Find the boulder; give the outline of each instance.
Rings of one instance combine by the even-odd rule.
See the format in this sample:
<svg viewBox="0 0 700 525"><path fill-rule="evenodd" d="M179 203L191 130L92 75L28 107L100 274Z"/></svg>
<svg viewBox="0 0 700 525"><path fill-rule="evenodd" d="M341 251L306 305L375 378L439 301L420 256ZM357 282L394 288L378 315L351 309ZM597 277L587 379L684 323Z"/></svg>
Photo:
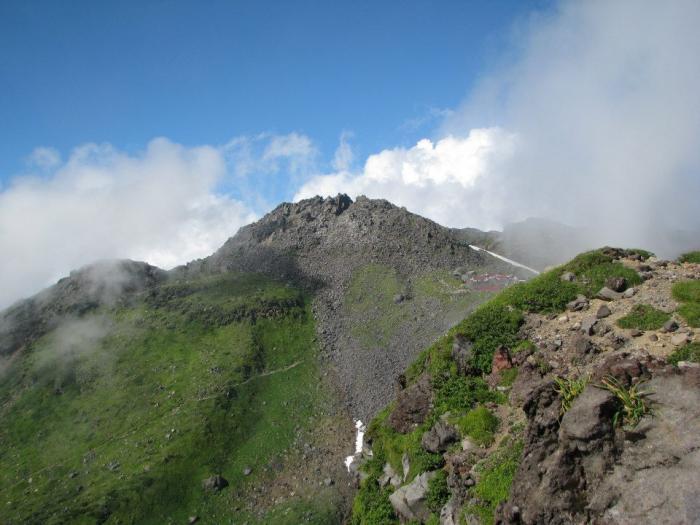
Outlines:
<svg viewBox="0 0 700 525"><path fill-rule="evenodd" d="M389 497L390 502L396 513L402 521L409 521L413 520L421 522L425 522L430 516L431 512L426 503L426 495L428 488L429 481L436 475L435 471L431 472L425 472L416 477L411 483L399 488L393 493Z"/></svg>
<svg viewBox="0 0 700 525"><path fill-rule="evenodd" d="M579 311L585 309L588 305L588 299L583 295L578 295L575 299L566 304L569 311Z"/></svg>
<svg viewBox="0 0 700 525"><path fill-rule="evenodd" d="M598 319L594 317L590 317L582 320L581 323L581 332L586 335L589 336L593 335L595 326L598 322Z"/></svg>
<svg viewBox="0 0 700 525"><path fill-rule="evenodd" d="M400 486L402 482L402 478L393 468L389 463L385 463L383 470L383 474L379 477L378 482L382 488L390 484L395 488Z"/></svg>
<svg viewBox="0 0 700 525"><path fill-rule="evenodd" d="M629 288L627 288L623 293L623 297L626 298L630 298L634 296L637 292L637 289L633 287Z"/></svg>
<svg viewBox="0 0 700 525"><path fill-rule="evenodd" d="M454 498L450 498L446 504L442 508L440 512L439 521L440 525L460 525L460 513L461 509L457 502Z"/></svg>
<svg viewBox="0 0 700 525"><path fill-rule="evenodd" d="M673 335L671 338L671 343L675 346L680 346L685 344L689 342L690 339L687 333L680 333Z"/></svg>
<svg viewBox="0 0 700 525"><path fill-rule="evenodd" d="M563 281L567 282L571 282L575 281L576 277L574 273L570 272L565 272L561 275L560 279Z"/></svg>
<svg viewBox="0 0 700 525"><path fill-rule="evenodd" d="M599 319L605 318L611 315L612 312L608 306L604 304L599 307L596 313L596 318Z"/></svg>
<svg viewBox="0 0 700 525"><path fill-rule="evenodd" d="M577 355L582 356L590 353L594 348L594 346L588 337L581 334L577 334L572 337L571 343L571 347L573 348Z"/></svg>
<svg viewBox="0 0 700 525"><path fill-rule="evenodd" d="M218 492L229 485L228 481L220 475L217 474L203 480L202 483L202 487L205 491L210 492Z"/></svg>
<svg viewBox="0 0 700 525"><path fill-rule="evenodd" d="M589 384L574 402L571 407L563 416L560 429L560 436L565 437L569 440L577 440L584 445L589 441L603 436L612 432L612 422L617 406L615 396L607 390Z"/></svg>
<svg viewBox="0 0 700 525"><path fill-rule="evenodd" d="M512 368L513 365L510 353L507 348L501 346L495 350L492 360L492 373L496 373L506 369Z"/></svg>
<svg viewBox="0 0 700 525"><path fill-rule="evenodd" d="M665 322L662 328L663 333L664 332L674 332L678 329L679 325L677 323L674 319L669 319L669 320Z"/></svg>
<svg viewBox="0 0 700 525"><path fill-rule="evenodd" d="M620 299L623 296L619 293L606 286L602 288L596 295L597 298L609 301Z"/></svg>
<svg viewBox="0 0 700 525"><path fill-rule="evenodd" d="M454 338L452 349L452 357L456 364L458 373L462 375L472 375L476 370L473 365L473 354L472 349L473 343L464 336L459 334L457 334Z"/></svg>
<svg viewBox="0 0 700 525"><path fill-rule="evenodd" d="M402 433L408 433L423 422L431 409L433 396L431 383L429 375L424 374L413 384L409 386L398 394L395 407L388 419L388 425L397 432Z"/></svg>
<svg viewBox="0 0 700 525"><path fill-rule="evenodd" d="M627 286L627 280L623 277L611 277L606 280L605 285L608 288L614 291L619 293L624 291Z"/></svg>
<svg viewBox="0 0 700 525"><path fill-rule="evenodd" d="M438 421L432 428L423 434L421 441L423 448L429 452L436 453L441 453L447 450L448 446L458 439L458 434L455 428L448 424L442 421Z"/></svg>

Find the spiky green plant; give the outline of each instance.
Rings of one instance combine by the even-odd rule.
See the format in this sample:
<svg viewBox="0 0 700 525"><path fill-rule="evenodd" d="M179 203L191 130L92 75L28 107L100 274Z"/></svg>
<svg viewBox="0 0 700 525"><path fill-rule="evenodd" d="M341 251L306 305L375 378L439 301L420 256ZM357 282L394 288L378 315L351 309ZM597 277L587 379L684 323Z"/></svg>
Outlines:
<svg viewBox="0 0 700 525"><path fill-rule="evenodd" d="M559 394L562 399L561 413L562 417L571 407L575 399L581 394L588 383L590 379L586 376L583 376L577 379L571 378L555 377L555 391Z"/></svg>
<svg viewBox="0 0 700 525"><path fill-rule="evenodd" d="M616 412L613 418L613 426L621 422L633 427L646 415L651 413L651 409L645 398L651 393L640 388L644 385L644 381L628 387L612 376L608 375L603 378L600 387L610 391L619 401L620 407Z"/></svg>

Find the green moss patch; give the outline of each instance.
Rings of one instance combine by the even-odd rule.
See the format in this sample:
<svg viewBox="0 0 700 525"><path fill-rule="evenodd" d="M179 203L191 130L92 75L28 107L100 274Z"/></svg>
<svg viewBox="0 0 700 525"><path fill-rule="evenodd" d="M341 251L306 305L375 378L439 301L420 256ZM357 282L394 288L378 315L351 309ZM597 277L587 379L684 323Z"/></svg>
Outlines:
<svg viewBox="0 0 700 525"><path fill-rule="evenodd" d="M700 343L694 342L695 343L690 343L684 346L670 354L667 360L670 363L676 365L681 361L700 363Z"/></svg>
<svg viewBox="0 0 700 525"><path fill-rule="evenodd" d="M450 493L447 483L447 475L444 470L440 470L436 474L428 483L428 489L426 493L426 505L434 514L439 514L441 509L449 499Z"/></svg>
<svg viewBox="0 0 700 525"><path fill-rule="evenodd" d="M686 262L700 264L700 251L693 251L684 254L679 257L679 262L684 263Z"/></svg>
<svg viewBox="0 0 700 525"><path fill-rule="evenodd" d="M498 450L477 467L479 474L478 483L469 491L479 502L475 505L469 505L465 511L478 515L483 525L491 525L494 521L494 514L498 504L507 500L514 477L520 462L523 449L523 444L521 440L505 439Z"/></svg>
<svg viewBox="0 0 700 525"><path fill-rule="evenodd" d="M462 434L467 436L478 445L483 446L488 446L493 443L494 435L499 426L499 419L489 410L483 406L479 406L469 412L458 420L457 424L458 428Z"/></svg>
<svg viewBox="0 0 700 525"><path fill-rule="evenodd" d="M381 476L384 463L384 458L381 454L364 463L363 468L368 476L361 484L353 503L351 525L391 525L399 523L388 497L392 491L388 488L381 488L377 479Z"/></svg>
<svg viewBox="0 0 700 525"><path fill-rule="evenodd" d="M639 304L633 307L629 314L619 319L617 323L620 328L646 330L655 330L659 329L670 319L670 315L649 305Z"/></svg>
<svg viewBox="0 0 700 525"><path fill-rule="evenodd" d="M689 325L696 328L700 327L700 280L679 282L673 285L672 291L673 297L678 301L683 303L678 309L678 313L684 318Z"/></svg>

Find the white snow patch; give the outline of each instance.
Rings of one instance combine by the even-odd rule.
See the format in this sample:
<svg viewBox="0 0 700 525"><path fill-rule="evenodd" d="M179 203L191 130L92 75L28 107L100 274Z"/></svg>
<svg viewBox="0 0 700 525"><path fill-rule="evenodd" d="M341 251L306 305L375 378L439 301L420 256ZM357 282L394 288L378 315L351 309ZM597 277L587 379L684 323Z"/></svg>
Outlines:
<svg viewBox="0 0 700 525"><path fill-rule="evenodd" d="M351 466L353 463L362 453L364 438L366 428L361 420L356 420L355 425L356 430L355 451L353 455L347 456L344 462L347 469L350 471Z"/></svg>
<svg viewBox="0 0 700 525"><path fill-rule="evenodd" d="M477 251L483 251L489 254L494 257L504 261L512 265L530 271L539 276L540 272L527 266L517 262L495 253L473 245L469 245L469 247Z"/></svg>

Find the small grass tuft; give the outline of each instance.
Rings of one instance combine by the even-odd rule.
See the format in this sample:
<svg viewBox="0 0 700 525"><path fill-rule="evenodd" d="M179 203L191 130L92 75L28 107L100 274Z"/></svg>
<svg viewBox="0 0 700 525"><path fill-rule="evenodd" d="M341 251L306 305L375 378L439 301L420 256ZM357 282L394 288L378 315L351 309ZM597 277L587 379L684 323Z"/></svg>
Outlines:
<svg viewBox="0 0 700 525"><path fill-rule="evenodd" d="M681 255L678 260L682 263L693 263L700 264L700 251L692 251Z"/></svg>
<svg viewBox="0 0 700 525"><path fill-rule="evenodd" d="M433 513L439 513L442 508L450 497L450 492L447 483L447 475L444 470L440 470L428 483L428 488L426 494L426 505Z"/></svg>
<svg viewBox="0 0 700 525"><path fill-rule="evenodd" d="M694 280L692 281L686 281L677 283L673 286L672 291L673 297L678 301L683 303L678 309L678 313L684 318L689 325L696 328L700 327L700 280Z"/></svg>
<svg viewBox="0 0 700 525"><path fill-rule="evenodd" d="M365 470L369 475L360 485L358 492L353 501L351 525L393 525L397 523L397 519L392 506L388 498L390 493L389 489L382 489L378 483L378 478L381 473L384 461L382 457L376 457L368 461L369 465L365 465Z"/></svg>
<svg viewBox="0 0 700 525"><path fill-rule="evenodd" d="M589 381L588 377L585 376L577 379L558 377L554 378L555 384L556 384L555 389L562 399L561 413L562 417L571 407L574 401L583 391Z"/></svg>
<svg viewBox="0 0 700 525"><path fill-rule="evenodd" d="M483 406L479 406L469 412L458 420L457 426L461 433L471 438L475 444L482 446L490 446L493 442L494 438L494 434L498 429L500 423L499 420L490 410Z"/></svg>
<svg viewBox="0 0 700 525"><path fill-rule="evenodd" d="M495 452L476 468L480 471L479 482L469 491L479 502L467 506L466 511L477 515L483 524L490 525L494 523L494 514L497 506L508 498L513 479L520 463L523 447L523 441L506 438Z"/></svg>
<svg viewBox="0 0 700 525"><path fill-rule="evenodd" d="M700 328L700 303L685 303L678 308L678 313L685 319L689 326L696 328Z"/></svg>
<svg viewBox="0 0 700 525"><path fill-rule="evenodd" d="M505 387L509 387L513 385L518 376L519 369L516 367L511 368L503 370L500 373L499 385Z"/></svg>
<svg viewBox="0 0 700 525"><path fill-rule="evenodd" d="M649 305L643 304L639 304L634 306L629 314L619 319L617 323L620 328L646 330L655 330L659 329L670 319L670 315Z"/></svg>
<svg viewBox="0 0 700 525"><path fill-rule="evenodd" d="M609 391L616 396L621 406L619 410L615 413L613 420L613 425L620 423L633 427L646 415L651 413L651 409L645 399L649 393L640 390L641 383L628 387L623 384L613 376L606 376L602 381L601 387Z"/></svg>
<svg viewBox="0 0 700 525"><path fill-rule="evenodd" d="M674 284L672 290L672 294L675 299L680 302L691 302L700 303L700 280L694 280L690 281L685 281Z"/></svg>
<svg viewBox="0 0 700 525"><path fill-rule="evenodd" d="M675 365L682 361L700 363L700 343L694 342L684 346L670 354L667 359L668 363Z"/></svg>
<svg viewBox="0 0 700 525"><path fill-rule="evenodd" d="M537 351L537 346L531 341L526 339L519 342L513 349L513 353L515 354L526 351Z"/></svg>

